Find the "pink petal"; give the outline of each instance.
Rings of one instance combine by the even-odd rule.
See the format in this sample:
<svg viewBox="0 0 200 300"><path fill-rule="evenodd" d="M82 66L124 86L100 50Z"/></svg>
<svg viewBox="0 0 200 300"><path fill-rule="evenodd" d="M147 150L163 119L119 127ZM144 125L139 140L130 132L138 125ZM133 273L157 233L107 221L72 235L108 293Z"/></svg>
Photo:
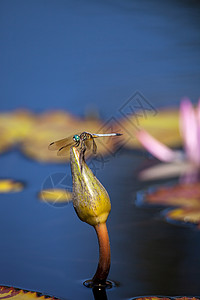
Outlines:
<svg viewBox="0 0 200 300"><path fill-rule="evenodd" d="M180 130L184 141L185 149L188 159L192 162L196 164L200 164L200 153L199 149L198 132L197 120L195 112L189 99L185 98L181 101L180 110Z"/></svg>
<svg viewBox="0 0 200 300"><path fill-rule="evenodd" d="M157 140L147 132L144 130L140 130L136 135L139 140L144 147L153 155L160 160L166 162L171 162L177 159L177 155L176 151L171 150L171 149Z"/></svg>
<svg viewBox="0 0 200 300"><path fill-rule="evenodd" d="M178 161L180 162L164 163L159 163L158 165L150 167L139 172L139 176L138 176L140 180L154 180L159 179L170 178L178 176L185 174L192 168L190 164L189 166L189 163L182 161Z"/></svg>
<svg viewBox="0 0 200 300"><path fill-rule="evenodd" d="M199 99L197 107L197 133L198 147L199 157L200 155L200 99Z"/></svg>

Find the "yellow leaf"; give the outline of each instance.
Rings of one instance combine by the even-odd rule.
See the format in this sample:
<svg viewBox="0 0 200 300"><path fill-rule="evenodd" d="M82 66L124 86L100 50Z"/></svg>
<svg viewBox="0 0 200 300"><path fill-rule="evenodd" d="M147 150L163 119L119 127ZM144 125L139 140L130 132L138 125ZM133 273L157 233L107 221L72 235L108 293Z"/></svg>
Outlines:
<svg viewBox="0 0 200 300"><path fill-rule="evenodd" d="M134 298L134 300L199 300L199 298L193 297L169 297L171 298L165 297L157 297L151 296L153 297L146 297Z"/></svg>
<svg viewBox="0 0 200 300"><path fill-rule="evenodd" d="M71 192L64 189L44 189L46 190L42 190L39 194L39 198L44 201L47 202L56 203L54 202L63 203L72 201L72 194Z"/></svg>
<svg viewBox="0 0 200 300"><path fill-rule="evenodd" d="M44 295L42 295L39 293L27 291L22 290L11 287L8 287L0 286L0 299L4 299L21 300L28 300L35 299L39 300L45 299L54 300L58 298L56 298Z"/></svg>
<svg viewBox="0 0 200 300"><path fill-rule="evenodd" d="M185 222L189 222L197 224L200 224L200 182L195 182L197 183L180 184L170 187L162 187L152 192L146 194L144 200L151 204L157 204L169 206L178 206L181 208L174 209L167 212L165 216L170 219Z"/></svg>
<svg viewBox="0 0 200 300"><path fill-rule="evenodd" d="M0 180L0 193L17 192L21 191L23 189L24 185L20 182L14 181L10 179L4 179Z"/></svg>
<svg viewBox="0 0 200 300"><path fill-rule="evenodd" d="M158 140L166 145L171 146L180 146L182 143L181 137L179 131L179 114L178 110L174 110L161 110L155 115L151 115L153 114L147 112L146 115L138 119L137 120L135 115L129 115L121 121L122 126L127 130L123 130L123 136L121 137L122 143L126 144L127 147L132 148L138 147L140 148L142 147L140 143L135 136L136 132L140 129L145 129L150 134Z"/></svg>
<svg viewBox="0 0 200 300"><path fill-rule="evenodd" d="M49 151L48 146L51 142L81 133L81 132L86 131L93 133L98 133L101 128L103 127L103 123L98 120L85 120L76 118L72 116L65 112L59 111L51 112L45 113L37 117L36 124L32 129L30 134L24 138L22 145L22 151L28 156L39 161L46 162L63 162L69 160L69 154L63 157L57 156L56 151ZM105 144L104 140L97 139L98 154L107 154L112 151L113 147L112 139L107 139ZM90 154L89 151L86 151L86 156Z"/></svg>
<svg viewBox="0 0 200 300"><path fill-rule="evenodd" d="M198 183L178 184L177 185L170 187L161 187L156 190L152 192L147 193L145 196L145 201L152 204L169 205L185 207L200 208L200 183L196 182Z"/></svg>
<svg viewBox="0 0 200 300"><path fill-rule="evenodd" d="M1 113L0 116L0 131L3 136L9 138L9 140L13 143L21 141L21 140L29 134L32 127L35 123L35 118L33 114L28 111L23 110L19 110L9 113Z"/></svg>
<svg viewBox="0 0 200 300"><path fill-rule="evenodd" d="M166 217L171 219L180 221L193 223L197 224L200 223L200 209L195 209L197 208L191 209L187 209L182 208L178 209L174 209L166 214Z"/></svg>

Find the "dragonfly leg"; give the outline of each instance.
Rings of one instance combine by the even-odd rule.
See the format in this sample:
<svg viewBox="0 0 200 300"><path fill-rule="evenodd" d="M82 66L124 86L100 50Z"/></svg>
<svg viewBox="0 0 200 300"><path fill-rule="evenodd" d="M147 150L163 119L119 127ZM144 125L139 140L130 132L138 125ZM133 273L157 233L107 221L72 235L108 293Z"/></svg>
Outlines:
<svg viewBox="0 0 200 300"><path fill-rule="evenodd" d="M81 172L82 170L82 163L84 159L84 155L86 150L86 146L84 142L84 140L81 141L80 151L81 149L80 154L80 158Z"/></svg>
<svg viewBox="0 0 200 300"><path fill-rule="evenodd" d="M77 147L81 144L80 143L78 140L74 146Z"/></svg>
<svg viewBox="0 0 200 300"><path fill-rule="evenodd" d="M97 152L97 146L95 141L93 137L93 154L96 154Z"/></svg>

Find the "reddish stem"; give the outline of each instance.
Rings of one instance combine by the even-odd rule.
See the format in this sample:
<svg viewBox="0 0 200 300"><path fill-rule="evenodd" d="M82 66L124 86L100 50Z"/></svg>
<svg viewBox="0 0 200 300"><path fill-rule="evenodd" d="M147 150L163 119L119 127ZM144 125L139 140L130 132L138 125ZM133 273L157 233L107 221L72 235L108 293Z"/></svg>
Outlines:
<svg viewBox="0 0 200 300"><path fill-rule="evenodd" d="M99 245L99 261L97 269L95 274L92 280L94 284L105 284L110 268L110 246L108 233L106 223L102 223L102 224L95 225L94 228L97 234Z"/></svg>

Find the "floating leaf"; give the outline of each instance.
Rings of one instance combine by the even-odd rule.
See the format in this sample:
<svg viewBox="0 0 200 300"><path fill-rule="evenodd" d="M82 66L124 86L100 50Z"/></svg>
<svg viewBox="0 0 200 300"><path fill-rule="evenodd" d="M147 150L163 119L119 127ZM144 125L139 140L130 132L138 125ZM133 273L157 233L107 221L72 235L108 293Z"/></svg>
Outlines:
<svg viewBox="0 0 200 300"><path fill-rule="evenodd" d="M55 203L64 203L72 201L72 194L71 192L64 189L44 189L46 190L42 190L39 194L39 198L44 201L46 202Z"/></svg>
<svg viewBox="0 0 200 300"><path fill-rule="evenodd" d="M0 129L1 140L0 138L0 153L7 151L13 144L13 143L6 134L2 133Z"/></svg>
<svg viewBox="0 0 200 300"><path fill-rule="evenodd" d="M137 131L140 129L144 129L155 138L161 142L166 145L175 147L176 146L180 146L182 143L179 131L179 115L178 110L174 110L160 110L156 115L152 115L150 112L146 112L145 115L141 112L140 116L133 114L128 116L121 121L122 125L127 130L123 134L122 139L121 137L122 142L126 143L126 146L130 148L141 148L142 146L135 136ZM130 134L131 133L132 137L130 140Z"/></svg>
<svg viewBox="0 0 200 300"><path fill-rule="evenodd" d="M160 111L156 115L146 112L144 116L140 117L136 123L137 115L129 115L119 122L115 120L111 124L110 122L104 123L98 119L83 119L75 117L64 111L55 111L47 112L37 115L24 110L20 110L9 113L0 113L0 132L1 136L0 145L0 152L5 151L18 142L23 152L28 156L36 160L44 162L61 162L69 160L69 156L65 157L59 157L53 152L48 150L48 146L51 142L85 131L93 133L119 132L124 134L119 138L115 139L109 138L102 138L96 139L98 151L99 155L113 154L118 146L119 142L129 148L141 147L135 136L135 134L139 128L147 129L149 133L162 142L167 145L176 146L181 144L178 126L178 110L172 110ZM85 151L87 155L90 155L89 151Z"/></svg>
<svg viewBox="0 0 200 300"><path fill-rule="evenodd" d="M45 299L54 300L59 298L50 297L50 296L43 295L40 293L28 291L23 290L14 288L12 287L8 287L0 286L0 299L5 299L22 300L41 299Z"/></svg>
<svg viewBox="0 0 200 300"><path fill-rule="evenodd" d="M169 206L179 206L180 208L171 210L166 213L166 217L174 220L186 222L190 222L200 224L200 184L198 181L197 183L179 184L172 187L164 188L163 187L156 190L154 192L150 192L146 194L144 199L146 203L155 204Z"/></svg>
<svg viewBox="0 0 200 300"><path fill-rule="evenodd" d="M188 223L188 222L191 223L200 224L200 208L198 209L190 208L192 209L184 208L180 208L178 209L174 209L166 213L166 217L172 220L180 221Z"/></svg>
<svg viewBox="0 0 200 300"><path fill-rule="evenodd" d="M145 199L146 202L153 204L170 205L174 206L189 207L199 207L200 209L200 183L189 183L187 184L178 184L174 186L170 187L163 187L159 188L153 192L147 193Z"/></svg>
<svg viewBox="0 0 200 300"><path fill-rule="evenodd" d="M14 180L8 179L1 179L0 182L0 193L1 193L18 192L22 190L24 186L22 182L12 181Z"/></svg>
<svg viewBox="0 0 200 300"><path fill-rule="evenodd" d="M15 144L20 142L29 134L31 129L34 124L34 117L30 112L22 110L19 110L14 112L8 113L1 113L0 116L0 137L1 135L0 144L0 152L5 152Z"/></svg>
<svg viewBox="0 0 200 300"><path fill-rule="evenodd" d="M37 115L24 110L20 110L9 113L0 113L0 133L1 137L0 144L0 152L4 152L16 144L20 145L23 152L28 156L39 161L46 162L61 162L69 160L69 156L65 157L59 157L55 153L48 150L48 145L53 141L57 140L85 131L93 133L100 133L101 129L104 128L104 124L98 119L83 119L75 117L64 111L52 111ZM100 143L97 140L98 154L104 155L109 153L109 151L114 152L114 144L112 139L106 138L103 138ZM87 151L86 155L90 155L89 151Z"/></svg>
<svg viewBox="0 0 200 300"><path fill-rule="evenodd" d="M144 297L134 298L134 300L199 300L199 298L193 297L159 297L154 296L150 297Z"/></svg>
<svg viewBox="0 0 200 300"><path fill-rule="evenodd" d="M81 132L86 131L93 133L98 133L100 129L104 125L98 120L85 120L76 118L72 116L65 112L58 111L56 112L46 113L39 116L35 125L30 135L24 139L22 146L22 151L27 155L34 159L41 161L48 162L61 162L69 160L69 155L65 157L61 157L57 156L56 152L48 151L48 145L52 142ZM97 140L98 152L100 154L107 154L109 148L110 150L113 148L112 139L106 139L108 140L99 143ZM86 154L90 154L88 150Z"/></svg>
<svg viewBox="0 0 200 300"><path fill-rule="evenodd" d="M35 115L34 115L28 111L24 110L19 110L9 113L1 113L0 116L0 127L1 139L2 137L6 140L10 140L10 144L15 144L13 143L19 142L25 138L30 132L35 123Z"/></svg>

